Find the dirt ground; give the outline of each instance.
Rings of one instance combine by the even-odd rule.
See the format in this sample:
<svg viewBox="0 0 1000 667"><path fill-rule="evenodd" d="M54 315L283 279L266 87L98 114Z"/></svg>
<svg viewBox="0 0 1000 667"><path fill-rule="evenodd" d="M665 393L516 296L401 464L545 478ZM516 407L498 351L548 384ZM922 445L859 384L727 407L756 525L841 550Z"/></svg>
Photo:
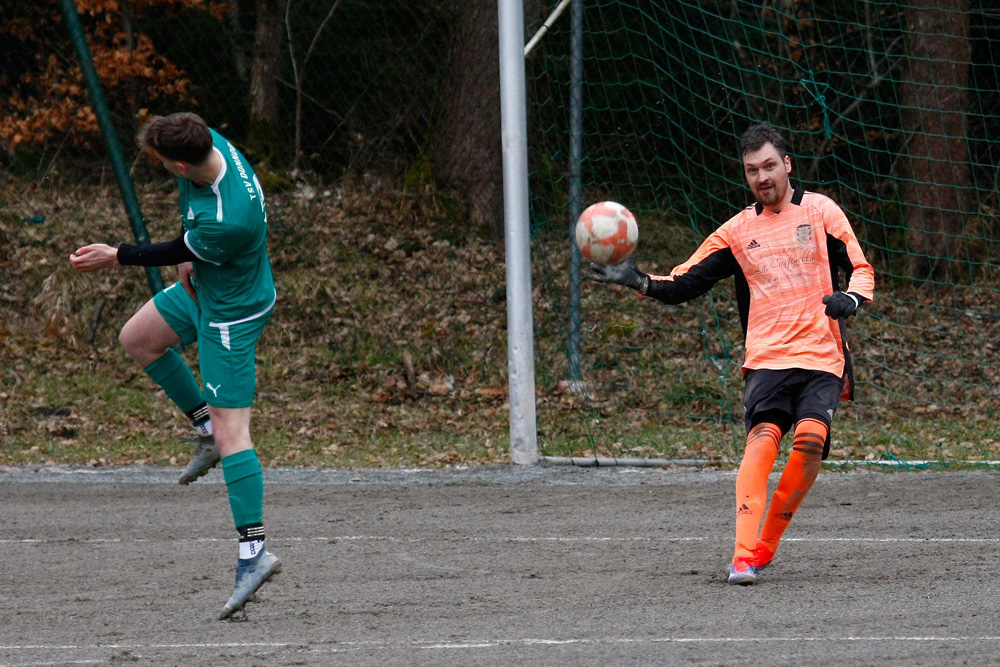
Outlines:
<svg viewBox="0 0 1000 667"><path fill-rule="evenodd" d="M219 471L187 488L176 485L177 469L133 466L105 469L46 467L0 468L0 666L154 663L161 665L505 665L995 665L1000 651L997 502L1000 474L991 472L905 473L824 471L792 525L775 561L755 587L728 587L722 574L732 548L734 473L716 471L495 466L453 470L267 470L265 519L270 547L283 559L284 571L265 587L240 623L214 620L231 591L237 544Z"/></svg>

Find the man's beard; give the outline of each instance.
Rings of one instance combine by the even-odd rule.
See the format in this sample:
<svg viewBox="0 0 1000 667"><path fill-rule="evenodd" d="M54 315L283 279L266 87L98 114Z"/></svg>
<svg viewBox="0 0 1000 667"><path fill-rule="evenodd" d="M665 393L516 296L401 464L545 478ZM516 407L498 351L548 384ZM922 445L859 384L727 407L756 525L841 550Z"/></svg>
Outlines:
<svg viewBox="0 0 1000 667"><path fill-rule="evenodd" d="M773 184L768 190L762 191L758 188L757 195L757 199L761 204L766 205L777 203L781 198L782 194L779 190L777 184Z"/></svg>

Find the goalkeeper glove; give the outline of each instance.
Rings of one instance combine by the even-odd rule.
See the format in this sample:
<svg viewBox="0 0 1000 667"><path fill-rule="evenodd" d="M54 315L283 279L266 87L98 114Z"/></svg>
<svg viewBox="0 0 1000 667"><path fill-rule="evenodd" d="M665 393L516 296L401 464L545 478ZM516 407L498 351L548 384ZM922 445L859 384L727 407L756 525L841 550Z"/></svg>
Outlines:
<svg viewBox="0 0 1000 667"><path fill-rule="evenodd" d="M615 265L603 265L592 263L590 276L592 280L602 283L611 283L633 288L641 294L645 294L648 290L650 285L650 276L637 270L631 258Z"/></svg>
<svg viewBox="0 0 1000 667"><path fill-rule="evenodd" d="M850 293L840 292L837 292L823 297L822 302L826 305L825 314L829 317L836 319L845 320L852 315L855 315L860 302L860 298Z"/></svg>

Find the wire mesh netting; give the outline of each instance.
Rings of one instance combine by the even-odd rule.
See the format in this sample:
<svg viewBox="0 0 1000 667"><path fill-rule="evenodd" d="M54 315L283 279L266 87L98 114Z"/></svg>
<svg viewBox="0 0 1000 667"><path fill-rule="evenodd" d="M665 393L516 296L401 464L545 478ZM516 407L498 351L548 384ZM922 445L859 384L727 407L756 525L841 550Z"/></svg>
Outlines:
<svg viewBox="0 0 1000 667"><path fill-rule="evenodd" d="M1000 128L997 77L1000 17L996 3L946 2L641 2L597 0L583 3L583 206L608 198L623 203L639 216L640 239L635 258L641 270L663 274L685 260L709 232L752 201L738 158L737 137L754 122L769 121L791 140L794 179L808 190L829 194L845 210L876 273L876 298L848 328L858 376L858 401L842 407L833 431L833 457L956 460L997 460L997 360L998 306L997 183L1000 158L994 138ZM539 353L549 400L579 404L580 426L556 439L542 438L543 454L627 457L696 457L728 438L730 455L737 458L742 442L742 337L731 285L720 284L707 297L678 308L647 303L626 289L584 283L582 290L582 382L568 383L566 319L539 324ZM571 222L568 205L571 21L562 19L528 61L533 217L537 238L565 234ZM542 256L549 244L536 243L536 266L561 265L562 275L538 270L545 309L567 313L565 256ZM545 400L539 412L544 433L547 415Z"/></svg>
<svg viewBox="0 0 1000 667"><path fill-rule="evenodd" d="M974 0L885 2L582 0L582 204L609 199L626 204L640 219L639 267L663 274L688 257L705 235L751 201L737 158L736 139L753 121L768 120L790 138L795 179L808 189L828 194L845 209L877 274L876 298L849 327L859 381L857 403L843 406L834 429L833 456L953 460L1000 460L997 426L998 205L1000 106L1000 2ZM465 33L477 26L495 30L495 7L442 0L415 3L398 0L76 0L87 41L129 161L138 156L130 137L149 114L195 109L247 152L262 177L280 179L293 165L332 180L350 171L390 174L400 182L422 185L433 180L435 127L450 97L464 96L458 119L497 119L498 95L449 89ZM580 378L570 371L569 322L571 25L567 11L527 58L530 174L540 435L542 453L639 457L738 456L742 441L742 334L730 283L681 308L664 307L619 289L583 283ZM95 117L58 1L0 4L0 142L5 171L0 183L0 235L33 223L24 183L47 183L104 178L107 170ZM526 34L533 35L557 3L525 2ZM462 191L471 199L496 183L482 177ZM475 8L471 24L456 20L456 7ZM455 143L466 127L458 122L446 143Z"/></svg>
<svg viewBox="0 0 1000 667"><path fill-rule="evenodd" d="M111 112L122 137L130 137L149 114L195 110L242 145L254 138L253 118L263 116L276 120L268 149L260 148L254 157L288 165L301 153L301 166L336 175L348 167L361 170L411 159L419 150L434 110L434 90L449 29L443 2L411 3L400 0L322 2L249 0L81 0L75 3ZM0 9L0 90L3 94L0 136L14 170L43 170L72 156L92 159L100 145L99 129L61 11L60 1L5 3ZM274 87L262 103L260 87ZM265 75L255 76L253 68L267 68ZM256 103L273 108L253 109Z"/></svg>

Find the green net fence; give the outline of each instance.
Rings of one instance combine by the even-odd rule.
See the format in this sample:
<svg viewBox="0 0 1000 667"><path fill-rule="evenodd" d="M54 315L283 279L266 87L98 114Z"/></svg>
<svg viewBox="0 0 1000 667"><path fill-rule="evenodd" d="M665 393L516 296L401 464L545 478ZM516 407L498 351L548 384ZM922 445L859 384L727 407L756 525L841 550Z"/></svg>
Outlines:
<svg viewBox="0 0 1000 667"><path fill-rule="evenodd" d="M1000 5L993 2L914 0L907 2L637 2L585 1L582 22L582 206L608 198L626 204L639 218L640 240L635 257L641 269L662 274L687 258L705 235L751 201L737 156L736 139L752 122L769 121L791 140L794 180L837 201L846 211L877 274L876 298L848 328L858 379L857 402L842 405L834 428L832 459L983 461L1000 459L997 423L998 385L998 179L1000 175L998 80ZM542 454L558 456L645 458L738 457L742 440L742 338L731 285L720 284L706 298L677 308L648 303L626 290L583 282L580 313L582 382L570 383L566 329L569 309L565 257L544 240L569 229L572 20L566 14L527 62L536 279L541 287L538 347L544 396L539 409ZM578 409L579 423L553 431L549 417L561 402Z"/></svg>
<svg viewBox="0 0 1000 667"><path fill-rule="evenodd" d="M769 120L790 138L795 177L805 188L829 195L845 209L877 274L876 300L849 327L859 381L858 400L837 414L833 458L998 461L998 265L997 194L1000 177L1000 2L921 0L886 2L581 0L581 205L611 198L628 206L640 219L640 268L663 274L688 257L705 235L750 201L736 154L736 138L752 121ZM147 114L195 109L249 154L270 193L303 185L286 179L295 167L328 184L352 172L405 190L397 207L417 219L412 202L430 190L440 165L440 145L453 146L489 125L476 141L492 149L452 163L452 174L499 158L499 97L496 84L496 7L490 3L388 0L76 0L81 22L133 175L155 190L157 181L130 140ZM583 282L578 312L569 297L571 200L572 9L564 13L526 61L540 445L543 454L591 457L733 459L742 445L742 336L730 283L683 307L666 307L618 289ZM48 229L31 203L44 198L52 211L75 183L113 180L79 68L57 1L0 4L0 237L29 246ZM434 207L438 228L477 229L454 204L498 192L498 180L485 171ZM479 374L460 368L454 354L446 373L467 376L493 393L506 380L502 361ZM533 35L557 3L551 0L525 2L526 36ZM502 331L483 328L467 335L492 360L502 346ZM368 369L380 382L400 369L401 345ZM579 374L570 364L573 311L580 320ZM503 285L492 285L487 299L502 327ZM405 343L418 351L438 344L417 336ZM486 202L479 222L502 219ZM479 259L475 268L484 274L496 260ZM455 74L483 70L467 80Z"/></svg>

